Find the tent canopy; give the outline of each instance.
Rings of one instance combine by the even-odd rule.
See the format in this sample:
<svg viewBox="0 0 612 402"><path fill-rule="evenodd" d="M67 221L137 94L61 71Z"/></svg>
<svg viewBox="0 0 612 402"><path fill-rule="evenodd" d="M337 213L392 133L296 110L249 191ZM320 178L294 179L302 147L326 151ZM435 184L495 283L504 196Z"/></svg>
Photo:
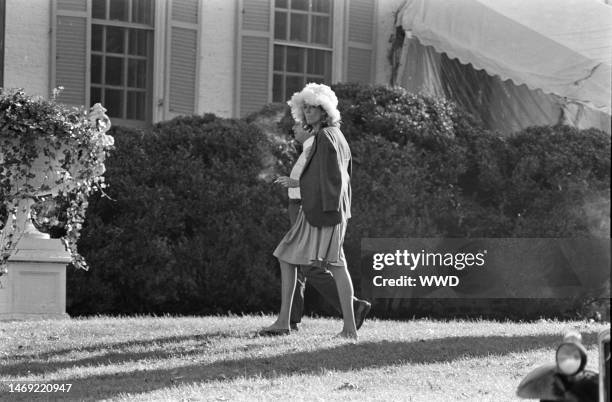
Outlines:
<svg viewBox="0 0 612 402"><path fill-rule="evenodd" d="M611 114L612 38L612 7L596 0L407 0L398 15L397 23L418 38L422 44L432 46L438 51L478 69L484 69L488 74L498 76L503 80L511 80L517 85L524 84L533 89L537 89L565 98L570 102L584 103L606 113Z"/></svg>

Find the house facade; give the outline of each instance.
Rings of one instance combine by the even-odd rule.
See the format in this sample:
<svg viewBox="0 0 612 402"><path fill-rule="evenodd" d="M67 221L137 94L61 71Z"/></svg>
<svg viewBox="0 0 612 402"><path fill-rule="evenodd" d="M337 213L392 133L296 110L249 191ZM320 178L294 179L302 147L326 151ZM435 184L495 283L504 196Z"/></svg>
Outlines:
<svg viewBox="0 0 612 402"><path fill-rule="evenodd" d="M0 18L4 20L2 86L6 88L24 88L28 93L48 96L53 88L63 86L59 101L73 105L90 105L101 101L115 125L144 126L183 114L213 113L225 117L241 117L258 110L267 103L285 101L307 82L337 83L342 82L387 83L391 72L386 58L395 15L403 0L0 0Z"/></svg>

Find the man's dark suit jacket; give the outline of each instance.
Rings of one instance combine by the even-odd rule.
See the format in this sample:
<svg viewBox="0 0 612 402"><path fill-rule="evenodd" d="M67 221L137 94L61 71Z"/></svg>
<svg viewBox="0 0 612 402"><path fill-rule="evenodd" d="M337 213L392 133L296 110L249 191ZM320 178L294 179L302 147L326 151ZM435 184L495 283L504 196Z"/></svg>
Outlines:
<svg viewBox="0 0 612 402"><path fill-rule="evenodd" d="M336 127L325 127L318 132L299 180L303 211L308 222L315 227L328 226L333 226L350 217L351 189L350 183L351 165L351 155L349 146L340 130Z"/></svg>

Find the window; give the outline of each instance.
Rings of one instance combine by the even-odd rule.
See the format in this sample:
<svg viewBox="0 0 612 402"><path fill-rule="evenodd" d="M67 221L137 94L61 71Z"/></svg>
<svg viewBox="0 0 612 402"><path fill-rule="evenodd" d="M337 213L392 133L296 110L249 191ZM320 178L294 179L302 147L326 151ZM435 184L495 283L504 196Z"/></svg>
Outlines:
<svg viewBox="0 0 612 402"><path fill-rule="evenodd" d="M152 80L154 0L92 0L91 17L91 49L90 104L100 102L107 108L109 117L120 120L118 124L140 124L151 121Z"/></svg>
<svg viewBox="0 0 612 402"><path fill-rule="evenodd" d="M332 0L275 0L274 17L273 92L272 97L274 102L281 102L290 98L293 93L302 89L307 82L331 83L332 51Z"/></svg>

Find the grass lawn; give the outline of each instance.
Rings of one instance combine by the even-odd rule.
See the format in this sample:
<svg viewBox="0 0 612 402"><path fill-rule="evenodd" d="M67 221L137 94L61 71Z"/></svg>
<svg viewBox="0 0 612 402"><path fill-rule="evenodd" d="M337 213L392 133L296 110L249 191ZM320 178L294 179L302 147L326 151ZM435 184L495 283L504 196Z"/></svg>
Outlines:
<svg viewBox="0 0 612 402"><path fill-rule="evenodd" d="M299 332L275 338L257 336L254 331L272 322L271 316L109 318L105 317L52 321L0 322L0 400L32 400L37 398L56 400L202 400L223 401L246 400L283 400L476 401L515 401L514 391L521 378L537 365L554 361L554 349L567 328L580 329L589 354L589 366L596 367L596 334L608 325L582 322L541 321L534 323L504 323L485 321L447 321L418 320L408 321L366 320L357 342L334 338L341 326L341 320L305 318ZM70 392L53 394L9 393L8 386L20 381L71 383Z"/></svg>

